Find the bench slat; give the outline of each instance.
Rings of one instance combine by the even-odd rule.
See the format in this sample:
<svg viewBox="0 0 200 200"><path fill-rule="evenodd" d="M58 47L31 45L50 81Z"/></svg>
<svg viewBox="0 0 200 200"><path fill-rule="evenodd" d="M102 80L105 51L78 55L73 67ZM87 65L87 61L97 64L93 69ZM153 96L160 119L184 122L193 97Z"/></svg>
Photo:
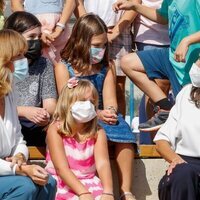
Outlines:
<svg viewBox="0 0 200 200"><path fill-rule="evenodd" d="M140 145L139 147L139 151L140 151L139 155L135 155L135 158L161 158L161 157L157 151L156 152L155 145ZM43 147L30 146L28 147L29 149L29 160L43 160L45 159L45 155L46 149L47 148ZM112 158L113 158L112 154L111 157Z"/></svg>

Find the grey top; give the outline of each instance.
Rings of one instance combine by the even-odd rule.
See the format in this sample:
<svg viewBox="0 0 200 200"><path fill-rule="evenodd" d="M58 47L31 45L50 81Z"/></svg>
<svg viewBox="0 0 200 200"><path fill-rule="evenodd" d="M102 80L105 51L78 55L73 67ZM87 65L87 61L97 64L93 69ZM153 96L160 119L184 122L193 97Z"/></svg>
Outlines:
<svg viewBox="0 0 200 200"><path fill-rule="evenodd" d="M15 91L17 99L17 106L27 106L42 107L42 101L46 99L52 98L57 99L57 93L55 79L53 66L50 60L47 59L43 57L38 58L33 64L29 65L29 69L28 76L23 81L16 83L15 87Z"/></svg>

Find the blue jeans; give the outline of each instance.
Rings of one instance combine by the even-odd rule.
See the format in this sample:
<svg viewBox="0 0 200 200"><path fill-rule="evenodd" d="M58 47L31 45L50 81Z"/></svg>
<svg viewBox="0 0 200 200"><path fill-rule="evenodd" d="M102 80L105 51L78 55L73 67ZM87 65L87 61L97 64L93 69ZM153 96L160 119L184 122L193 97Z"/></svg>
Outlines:
<svg viewBox="0 0 200 200"><path fill-rule="evenodd" d="M0 184L1 182L0 191L0 199L3 200L11 200L9 199L18 200L53 200L55 199L56 187L56 181L50 175L49 178L48 183L44 186L40 186L36 184L33 183L33 182L29 177L25 176L16 175L12 175L10 176L0 176Z"/></svg>

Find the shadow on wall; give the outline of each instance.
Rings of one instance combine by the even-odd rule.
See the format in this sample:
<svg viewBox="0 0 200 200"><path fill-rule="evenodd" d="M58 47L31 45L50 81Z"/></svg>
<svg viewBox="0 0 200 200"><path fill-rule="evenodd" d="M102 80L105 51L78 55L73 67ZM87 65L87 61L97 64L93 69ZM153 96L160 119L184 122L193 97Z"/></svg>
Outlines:
<svg viewBox="0 0 200 200"><path fill-rule="evenodd" d="M143 161L141 159L137 159L136 158L135 163L137 162L134 167L134 172L133 189L133 194L135 194L137 200L146 200L147 198L147 196L151 196L152 194L152 192L149 185L147 178L146 172L146 168Z"/></svg>
<svg viewBox="0 0 200 200"><path fill-rule="evenodd" d="M146 196L151 196L152 194L149 184L147 179L146 170L144 163L141 159L136 159L134 162L134 167L133 174L134 172L133 179L132 188L132 192L136 197L137 200L145 200L149 198ZM113 176L114 192L118 200L119 196L119 192L118 190L119 186L117 176L117 170L116 172L117 167L116 164L112 159L111 164ZM155 198L153 197L154 200L158 199L157 198L157 194L154 196L156 196Z"/></svg>

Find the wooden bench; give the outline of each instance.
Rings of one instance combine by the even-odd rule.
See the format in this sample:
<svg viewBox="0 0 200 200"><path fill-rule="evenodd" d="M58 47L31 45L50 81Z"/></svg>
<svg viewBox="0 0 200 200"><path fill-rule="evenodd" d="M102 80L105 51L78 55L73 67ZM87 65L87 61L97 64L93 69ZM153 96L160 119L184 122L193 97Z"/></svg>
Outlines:
<svg viewBox="0 0 200 200"><path fill-rule="evenodd" d="M155 145L139 145L139 155L135 155L135 158L159 158L161 157L158 153L155 148ZM44 160L45 158L45 154L46 150L45 147L39 147L33 146L29 146L29 151L30 153L29 160Z"/></svg>

